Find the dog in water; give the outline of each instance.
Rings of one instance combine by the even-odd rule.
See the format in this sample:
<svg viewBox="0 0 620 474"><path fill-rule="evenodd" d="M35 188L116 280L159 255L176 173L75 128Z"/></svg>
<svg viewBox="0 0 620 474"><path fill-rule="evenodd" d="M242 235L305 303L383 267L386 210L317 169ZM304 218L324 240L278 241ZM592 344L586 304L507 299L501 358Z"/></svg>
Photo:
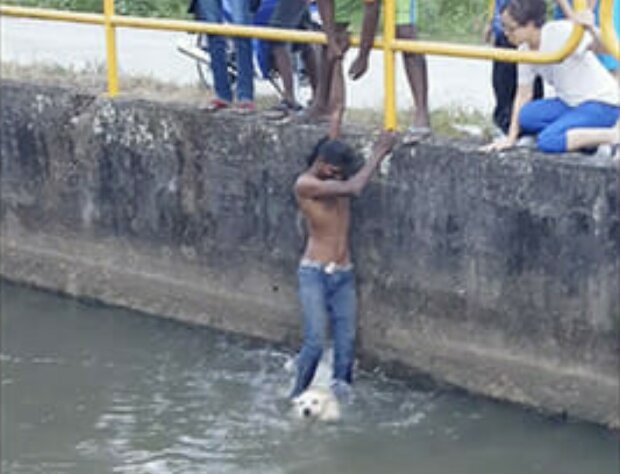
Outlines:
<svg viewBox="0 0 620 474"><path fill-rule="evenodd" d="M338 400L331 390L327 388L316 386L312 386L292 400L293 408L293 413L297 418L310 421L318 420L321 421L336 421L340 419L340 409Z"/></svg>

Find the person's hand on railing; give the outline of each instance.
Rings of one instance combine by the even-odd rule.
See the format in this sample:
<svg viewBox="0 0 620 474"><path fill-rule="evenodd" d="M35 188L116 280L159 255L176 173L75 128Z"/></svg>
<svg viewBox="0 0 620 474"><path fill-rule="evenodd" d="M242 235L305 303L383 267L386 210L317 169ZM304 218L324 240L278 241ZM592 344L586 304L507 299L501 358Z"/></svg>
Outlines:
<svg viewBox="0 0 620 474"><path fill-rule="evenodd" d="M586 9L580 11L574 12L572 16L572 21L578 25L580 25L591 34L593 40L589 47L590 50L598 54L604 54L608 52L602 40L600 31L596 24L596 17L594 11L591 9Z"/></svg>
<svg viewBox="0 0 620 474"><path fill-rule="evenodd" d="M577 12L573 13L572 20L579 25L583 26L584 28L591 29L595 27L596 22L596 18L592 10L587 9L585 10L581 10Z"/></svg>
<svg viewBox="0 0 620 474"><path fill-rule="evenodd" d="M479 150L487 153L495 151L500 151L508 149L514 147L516 142L515 140L507 136L506 136L496 139L491 143L483 146L479 148Z"/></svg>
<svg viewBox="0 0 620 474"><path fill-rule="evenodd" d="M572 16L572 20L576 23L591 31L595 28L595 16L594 12L590 9L587 9L575 12L574 12Z"/></svg>

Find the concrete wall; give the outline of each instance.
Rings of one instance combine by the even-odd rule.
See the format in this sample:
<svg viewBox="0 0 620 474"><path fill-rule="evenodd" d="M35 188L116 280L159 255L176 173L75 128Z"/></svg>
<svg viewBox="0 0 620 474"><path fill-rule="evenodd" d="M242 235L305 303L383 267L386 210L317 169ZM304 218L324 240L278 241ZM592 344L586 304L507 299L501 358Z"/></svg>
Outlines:
<svg viewBox="0 0 620 474"><path fill-rule="evenodd" d="M303 243L291 189L306 153L323 132L315 127L271 123L227 112L211 115L187 105L174 106L127 99L110 100L60 88L5 82L1 86L1 275L11 280L295 345L299 334L295 271ZM398 148L391 162L354 203L352 243L359 280L360 312L359 355L387 362L395 361L470 391L620 427L618 377L620 333L620 173L611 162L578 155L548 156L519 151L490 156L479 154L473 144L434 140L412 148ZM360 149L369 147L369 132L350 130L348 138Z"/></svg>

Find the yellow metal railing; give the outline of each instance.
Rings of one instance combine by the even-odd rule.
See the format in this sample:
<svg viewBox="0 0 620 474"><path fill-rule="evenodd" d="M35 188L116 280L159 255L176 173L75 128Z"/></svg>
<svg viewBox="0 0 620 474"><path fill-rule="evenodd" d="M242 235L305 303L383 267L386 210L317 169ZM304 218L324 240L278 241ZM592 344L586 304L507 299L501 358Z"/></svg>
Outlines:
<svg viewBox="0 0 620 474"><path fill-rule="evenodd" d="M47 9L0 5L0 15L104 25L105 34L108 80L108 93L112 98L118 94L117 52L115 31L117 27L122 27L215 34L227 36L252 37L261 39L323 44L327 42L323 33L275 28L178 20L135 17L115 14L114 0L103 0L103 14L70 12L62 10ZM384 0L385 15L383 38L377 38L373 44L374 48L382 49L384 58L384 127L390 129L396 128L395 72L394 61L395 52L399 51L468 58L499 60L509 62L549 63L560 61L571 53L577 46L583 33L583 28L576 25L566 43L557 51L541 53L540 52L466 45L441 42L395 39L395 0ZM601 21L604 42L617 57L618 47L612 25L612 5L614 0L602 0ZM586 6L586 0L575 0L575 10L583 10ZM353 38L351 43L355 46L359 44L359 38Z"/></svg>
<svg viewBox="0 0 620 474"><path fill-rule="evenodd" d="M106 41L106 51L108 78L108 93L111 97L118 95L118 73L116 47L116 35L115 28L112 22L115 10L115 0L104 0L104 22Z"/></svg>
<svg viewBox="0 0 620 474"><path fill-rule="evenodd" d="M385 0L383 39L384 85L384 128L390 130L396 129L397 123L396 114L395 62L395 53L392 47L395 39L396 26L395 25L395 4L394 0Z"/></svg>

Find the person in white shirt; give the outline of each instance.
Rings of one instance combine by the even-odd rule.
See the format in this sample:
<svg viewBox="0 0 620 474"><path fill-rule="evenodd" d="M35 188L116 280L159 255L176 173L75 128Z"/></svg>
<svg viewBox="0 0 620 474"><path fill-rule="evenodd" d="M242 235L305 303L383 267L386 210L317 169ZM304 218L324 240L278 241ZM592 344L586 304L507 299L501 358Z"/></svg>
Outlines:
<svg viewBox="0 0 620 474"><path fill-rule="evenodd" d="M600 43L592 16L580 15L580 22L586 29L582 41L570 55L560 62L549 64L534 64L520 63L518 67L518 87L513 106L513 113L508 134L485 147L486 151L501 150L514 146L520 133L536 135L537 147L543 152L557 153L595 147L602 144L617 144L620 140L618 125L620 116L620 95L617 82L596 58L592 48L598 48ZM566 41L572 30L572 22L564 20L545 23L546 6L544 0L510 0L502 12L501 17L504 31L509 40L521 50L546 52L558 50ZM555 88L557 97L532 100L532 84L537 74Z"/></svg>

